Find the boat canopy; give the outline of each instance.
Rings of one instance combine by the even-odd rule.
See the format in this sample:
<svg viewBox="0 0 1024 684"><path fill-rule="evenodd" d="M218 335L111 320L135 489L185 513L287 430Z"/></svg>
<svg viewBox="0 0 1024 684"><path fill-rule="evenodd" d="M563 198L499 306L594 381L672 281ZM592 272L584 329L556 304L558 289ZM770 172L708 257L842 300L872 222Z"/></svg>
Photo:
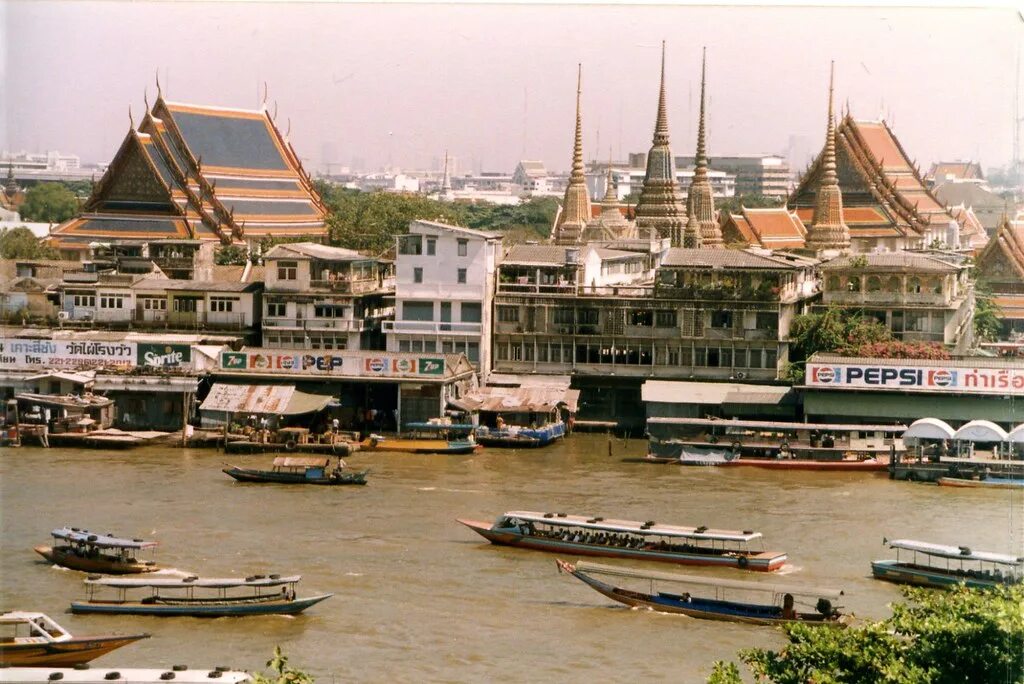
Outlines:
<svg viewBox="0 0 1024 684"><path fill-rule="evenodd" d="M742 590L757 591L808 597L836 599L843 595L843 591L829 588L817 588L804 585L789 585L735 580L643 570L639 570L584 561L579 561L574 565L577 571L594 574L696 585Z"/></svg>
<svg viewBox="0 0 1024 684"><path fill-rule="evenodd" d="M1005 442L1009 440L1009 436L1006 431L993 422L986 420L972 420L961 427L954 433L954 439L975 442Z"/></svg>
<svg viewBox="0 0 1024 684"><path fill-rule="evenodd" d="M43 613L19 611L12 611L0 615L0 624L28 625L30 636L37 637L42 637L48 641L59 642L71 640L72 636L51 618Z"/></svg>
<svg viewBox="0 0 1024 684"><path fill-rule="evenodd" d="M72 542L85 544L101 548L131 548L138 549L151 548L157 546L159 542L140 539L119 538L112 535L106 535L91 533L87 530L81 530L74 528L65 527L53 530L50 535L57 539L62 539Z"/></svg>
<svg viewBox="0 0 1024 684"><path fill-rule="evenodd" d="M476 427L472 424L454 423L426 422L411 422L406 424L406 428L410 430L435 431L471 431Z"/></svg>
<svg viewBox="0 0 1024 684"><path fill-rule="evenodd" d="M928 417L917 420L910 425L903 435L904 439L911 438L928 439L949 440L954 438L955 430L949 425L945 421L935 418Z"/></svg>
<svg viewBox="0 0 1024 684"><path fill-rule="evenodd" d="M777 430L788 431L807 430L846 432L862 431L867 432L903 433L907 428L903 425L895 424L883 425L835 424L825 423L821 424L774 421L750 421L746 420L654 417L647 420L647 424L660 425L684 425L723 428L741 428L761 430Z"/></svg>
<svg viewBox="0 0 1024 684"><path fill-rule="evenodd" d="M1024 565L1024 557L1016 557L1011 555L980 551L973 551L967 547L949 546L913 540L889 540L887 543L890 548L908 550L923 553L927 555L952 559L981 561L1007 565Z"/></svg>
<svg viewBox="0 0 1024 684"><path fill-rule="evenodd" d="M297 583L301 578L301 574L292 576L255 576L248 578L197 578L193 579L185 578L137 578L103 577L85 580L85 584L118 588L185 588L192 587L215 588L250 587L259 587L278 586Z"/></svg>
<svg viewBox="0 0 1024 684"><path fill-rule="evenodd" d="M273 466L278 467L298 467L325 468L329 466L331 461L330 457L316 456L277 456L273 462Z"/></svg>
<svg viewBox="0 0 1024 684"><path fill-rule="evenodd" d="M584 516L524 511L509 511L503 517L544 524L567 526L613 532L708 540L743 542L749 542L762 537L760 532L720 530L707 528L652 524L636 521L596 518L589 518Z"/></svg>

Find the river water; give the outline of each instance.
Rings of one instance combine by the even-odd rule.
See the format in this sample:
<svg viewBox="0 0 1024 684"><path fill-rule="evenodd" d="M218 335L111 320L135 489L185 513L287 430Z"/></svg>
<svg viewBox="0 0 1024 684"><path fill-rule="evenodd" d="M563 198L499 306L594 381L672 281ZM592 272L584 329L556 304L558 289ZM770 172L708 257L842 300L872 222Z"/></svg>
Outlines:
<svg viewBox="0 0 1024 684"><path fill-rule="evenodd" d="M509 509L547 510L762 531L769 549L787 551L792 565L778 578L733 570L647 565L654 569L754 580L794 582L845 589L840 605L860 616L882 618L899 593L895 586L868 579L871 559L888 557L881 538L907 537L1021 553L1024 493L950 488L890 481L885 475L777 472L750 468L686 468L623 462L644 453L646 442L579 434L540 451L490 450L462 457L368 453L351 456L349 465L372 468L367 487L298 487L238 484L219 471L223 463L267 464L271 456L226 456L214 450L146 449L120 452L26 448L5 450L0 457L0 608L47 612L74 633L149 632L154 637L103 657L96 665L165 667L178 663L259 670L279 643L294 664L315 674L320 682L639 681L703 681L713 662L752 645L778 647L784 642L777 630L628 610L555 570L554 555L492 546L453 519L461 516L489 521ZM156 560L163 565L207 576L302 573L299 595L334 591L335 596L300 616L215 619L75 616L65 613L71 600L83 597L82 574L49 566L31 548L49 541L48 531L65 524L160 540Z"/></svg>

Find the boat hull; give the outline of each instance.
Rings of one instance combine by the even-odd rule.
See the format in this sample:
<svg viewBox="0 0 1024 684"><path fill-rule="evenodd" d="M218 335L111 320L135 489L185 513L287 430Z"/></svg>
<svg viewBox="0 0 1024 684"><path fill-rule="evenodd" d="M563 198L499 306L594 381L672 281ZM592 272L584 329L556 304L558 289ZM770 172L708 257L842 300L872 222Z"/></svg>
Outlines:
<svg viewBox="0 0 1024 684"><path fill-rule="evenodd" d="M335 455L345 457L358 450L357 446L349 442L338 442L331 444L321 444L317 443L299 444L290 447L286 444L254 442L247 440L230 440L226 443L225 451L229 453L258 453L288 451L304 452Z"/></svg>
<svg viewBox="0 0 1024 684"><path fill-rule="evenodd" d="M69 551L67 547L38 546L33 550L52 563L59 566L88 573L113 574L138 574L154 572L162 569L157 564L137 561L127 562L99 557L94 558L84 557Z"/></svg>
<svg viewBox="0 0 1024 684"><path fill-rule="evenodd" d="M343 473L336 477L308 477L301 473L285 473L232 467L221 469L224 473L241 482L254 483L297 484L322 485L366 485L368 471L351 472Z"/></svg>
<svg viewBox="0 0 1024 684"><path fill-rule="evenodd" d="M421 440L396 438L379 440L367 439L359 445L362 451L373 451L426 454L447 454L451 455L470 454L480 449L480 445L474 442L462 441L433 440L427 439Z"/></svg>
<svg viewBox="0 0 1024 684"><path fill-rule="evenodd" d="M861 461L847 460L770 459L758 459L742 457L718 464L722 467L738 467L743 466L782 470L827 471L878 472L887 471L889 463L887 458Z"/></svg>
<svg viewBox="0 0 1024 684"><path fill-rule="evenodd" d="M684 596L666 593L648 594L617 587L572 569L569 573L607 598L631 607L643 608L659 612L686 615L693 618L761 625L777 625L797 623L819 626L844 627L844 623L838 619L824 619L820 614L800 613L798 619L783 618L779 607L771 605L748 604Z"/></svg>
<svg viewBox="0 0 1024 684"><path fill-rule="evenodd" d="M1004 585L999 581L973 577L948 574L920 567L911 567L893 560L872 561L872 574L875 579L901 584L939 588L949 588L963 583L970 588L984 589Z"/></svg>
<svg viewBox="0 0 1024 684"><path fill-rule="evenodd" d="M493 530L489 524L478 521L458 519L460 523L470 528L495 545L511 546L555 553L594 557L606 557L665 562L683 565L729 567L754 571L769 572L780 569L787 560L787 554L762 553L745 556L660 551L653 549L627 548L574 542Z"/></svg>
<svg viewBox="0 0 1024 684"><path fill-rule="evenodd" d="M16 667L69 667L90 662L114 650L139 640L149 638L148 634L139 635L75 637L66 641L38 644L0 644L0 662Z"/></svg>
<svg viewBox="0 0 1024 684"><path fill-rule="evenodd" d="M333 595L325 594L306 598L283 601L279 600L248 603L191 603L180 601L168 603L116 602L91 601L72 602L70 608L72 613L81 614L112 614L162 616L222 617L281 614L292 615L297 614Z"/></svg>
<svg viewBox="0 0 1024 684"><path fill-rule="evenodd" d="M986 488L1009 489L1024 489L1024 480L1016 479L1011 479L991 478L984 480L976 480L963 478L947 477L941 477L937 480L938 486L943 486L967 488Z"/></svg>
<svg viewBox="0 0 1024 684"><path fill-rule="evenodd" d="M476 432L475 437L477 442L486 447L499 448L538 448L548 446L565 436L565 424L560 422L555 424L548 424L540 428L517 428L516 432L507 429L497 430L486 430L482 428Z"/></svg>

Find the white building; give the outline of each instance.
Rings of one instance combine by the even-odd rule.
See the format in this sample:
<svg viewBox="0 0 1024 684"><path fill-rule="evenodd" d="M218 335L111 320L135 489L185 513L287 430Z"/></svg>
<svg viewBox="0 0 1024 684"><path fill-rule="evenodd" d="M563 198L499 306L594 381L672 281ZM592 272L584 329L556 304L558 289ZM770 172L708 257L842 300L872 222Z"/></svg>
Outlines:
<svg viewBox="0 0 1024 684"><path fill-rule="evenodd" d="M521 193L528 194L545 194L551 191L550 175L541 161L527 160L521 160L512 174L512 182Z"/></svg>
<svg viewBox="0 0 1024 684"><path fill-rule="evenodd" d="M642 187L646 171L645 167L629 167L612 165L612 177L617 199L621 200L633 193L639 193ZM736 175L724 171L709 169L708 175L712 188L713 195L716 199L733 197L736 193ZM586 176L587 187L592 199L599 199L605 196L607 185L607 164L591 164ZM676 172L677 185L682 198L686 198L694 173L694 167L677 167Z"/></svg>
<svg viewBox="0 0 1024 684"><path fill-rule="evenodd" d="M491 367L490 351L491 317L495 270L501 254L501 235L429 221L412 221L409 227L409 234L397 237L396 285L394 321L384 321L388 352L464 353L485 378Z"/></svg>

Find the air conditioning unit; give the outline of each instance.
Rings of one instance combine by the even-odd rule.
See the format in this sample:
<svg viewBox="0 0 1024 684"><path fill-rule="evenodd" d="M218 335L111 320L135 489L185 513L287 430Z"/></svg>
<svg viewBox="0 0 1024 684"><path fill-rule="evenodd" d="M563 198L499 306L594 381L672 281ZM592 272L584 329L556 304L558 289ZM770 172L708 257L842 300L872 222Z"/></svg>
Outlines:
<svg viewBox="0 0 1024 684"><path fill-rule="evenodd" d="M59 320L66 320L70 318L70 313L67 311L63 311L63 310L58 312L57 316Z"/></svg>

